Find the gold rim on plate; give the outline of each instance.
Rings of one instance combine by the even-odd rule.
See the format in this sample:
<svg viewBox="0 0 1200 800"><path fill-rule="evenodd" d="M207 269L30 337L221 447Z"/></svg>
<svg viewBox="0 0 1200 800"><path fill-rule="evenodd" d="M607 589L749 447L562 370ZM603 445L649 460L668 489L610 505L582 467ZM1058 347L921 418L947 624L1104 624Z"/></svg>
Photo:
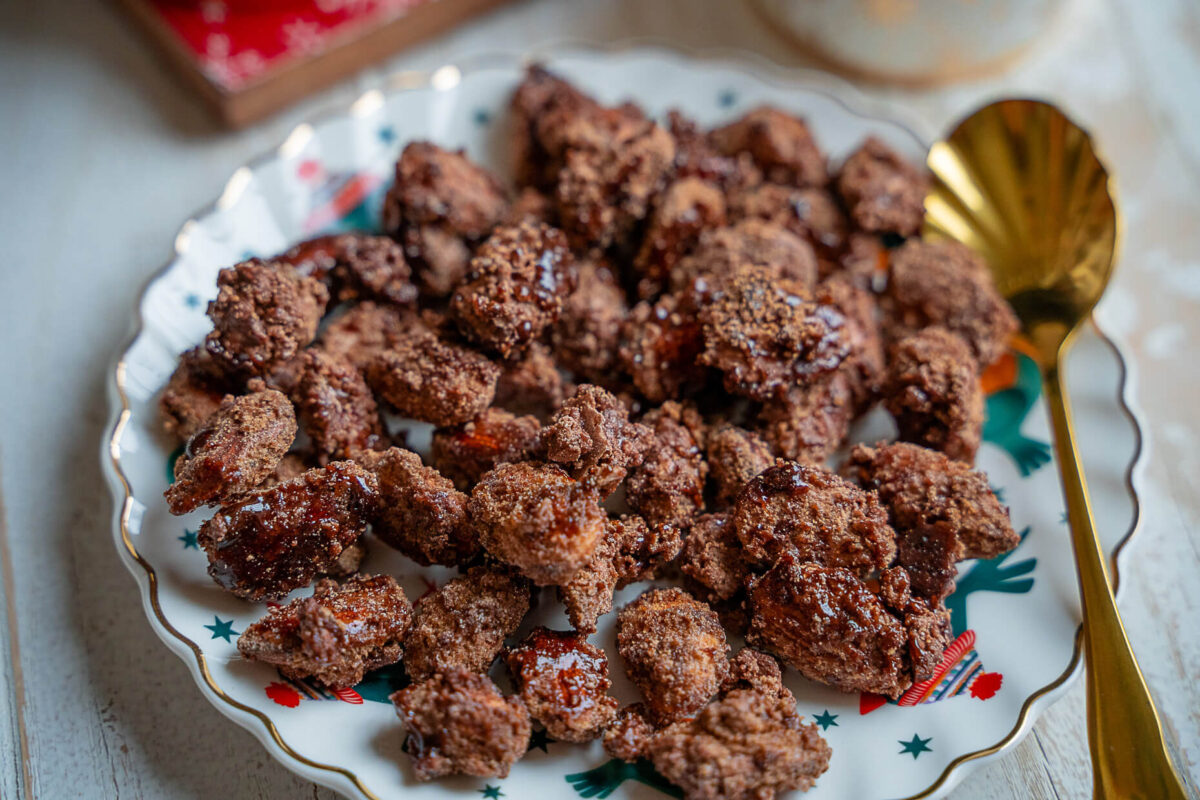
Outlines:
<svg viewBox="0 0 1200 800"><path fill-rule="evenodd" d="M264 727L241 726L263 739L265 734L279 749L272 753L284 766L295 767L277 756L282 753L304 767L343 777L368 800L379 800L352 770L312 760L290 747L268 715L230 697L213 679L200 646L172 625L159 605L157 572L135 547L128 525L135 498L121 463L121 437L132 415L125 384L126 354L144 330L140 301L149 287L166 273L186 249L189 231L211 211L232 205L244 189L253 168L279 156L312 134L314 125L341 115L361 116L376 110L384 97L402 92L457 85L463 76L491 67L518 66L539 60L576 55L601 55L658 50L664 55L681 57L740 72L765 83L825 96L860 118L884 119L902 128L926 150L929 143L913 130L921 124L898 120L895 110L871 101L843 79L818 70L783 68L753 54L718 50L692 51L652 39L639 39L608 46L565 42L523 54L485 54L433 69L401 71L383 78L384 88L367 90L352 101L326 109L294 127L279 146L252 159L233 172L217 199L186 219L175 238L173 257L143 283L134 312L135 329L121 348L112 371L112 384L120 408L102 449L102 463L124 494L118 501L118 530L122 546L147 578L148 592L145 598L161 629L155 631L169 645L168 634L192 652L196 676L211 690L210 702L220 701L229 708L216 707L232 718L234 710L255 717ZM939 794L964 777L961 767L997 755L1017 743L1028 731L1035 705L1060 691L1076 676L1081 665L1082 626L1077 629L1071 660L1059 676L1027 697L1011 730L996 744L961 755L950 762L929 788L900 800L921 800ZM1114 354L1119 365L1118 405L1135 432L1133 454L1123 480L1132 502L1132 521L1110 555L1114 592L1120 588L1118 558L1140 526L1141 504L1133 479L1144 449L1140 420L1126 398L1129 370L1122 350L1092 319L1092 329ZM877 117L863 109L887 109ZM305 773L303 777L321 783L319 779ZM341 789L326 782L327 788Z"/></svg>

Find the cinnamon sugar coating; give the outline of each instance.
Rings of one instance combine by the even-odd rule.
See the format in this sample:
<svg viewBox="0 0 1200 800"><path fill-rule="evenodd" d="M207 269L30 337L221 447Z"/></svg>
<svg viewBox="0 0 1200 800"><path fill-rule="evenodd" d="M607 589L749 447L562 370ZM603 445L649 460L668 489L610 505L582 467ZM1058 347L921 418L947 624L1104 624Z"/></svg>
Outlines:
<svg viewBox="0 0 1200 800"><path fill-rule="evenodd" d="M485 673L502 649L505 638L515 631L530 608L531 592L529 582L507 570L477 565L417 602L412 624L405 638L405 667L413 681L422 681L436 674L461 669L479 673Z"/></svg>
<svg viewBox="0 0 1200 800"><path fill-rule="evenodd" d="M450 309L465 335L482 346L504 357L523 350L559 318L564 298L574 287L574 264L562 233L543 224L526 222L516 226L496 228L471 260L465 281L457 287L451 299Z"/></svg>
<svg viewBox="0 0 1200 800"><path fill-rule="evenodd" d="M651 719L661 724L686 717L696 712L716 693L728 670L726 634L715 612L680 589L649 589L621 611L617 621L617 644L630 680L639 688Z"/></svg>
<svg viewBox="0 0 1200 800"><path fill-rule="evenodd" d="M567 144L555 187L555 196L559 222L576 249L629 247L637 227L649 214L652 200L664 185L675 154L674 141L668 132L644 116L619 108L572 116L565 120L562 135Z"/></svg>
<svg viewBox="0 0 1200 800"><path fill-rule="evenodd" d="M893 525L901 536L939 522L946 522L954 530L956 559L992 558L1014 549L1021 541L1012 526L1008 511L995 496L984 474L942 454L913 444L895 442L856 446L851 452L846 471L862 484L876 491L881 501L888 509Z"/></svg>
<svg viewBox="0 0 1200 800"><path fill-rule="evenodd" d="M708 602L718 604L733 598L744 589L752 573L741 543L727 514L706 514L697 517L691 522L679 559L679 566L693 594Z"/></svg>
<svg viewBox="0 0 1200 800"><path fill-rule="evenodd" d="M312 678L333 689L349 688L360 682L366 672L398 661L402 653L402 639L412 619L412 608L403 591L390 576L357 575L340 586L329 578L318 582L312 595L268 610L267 615L247 628L238 638L237 647L243 657L277 666L286 677L296 680Z"/></svg>
<svg viewBox="0 0 1200 800"><path fill-rule="evenodd" d="M835 261L847 243L850 226L836 199L827 189L812 187L799 189L772 183L745 188L730 200L730 217L735 220L754 219L766 221L784 228L806 241L813 247L819 260L826 263Z"/></svg>
<svg viewBox="0 0 1200 800"><path fill-rule="evenodd" d="M603 385L612 384L616 370L622 324L628 313L625 296L610 265L596 257L578 261L576 289L565 298L561 315L551 334L552 348L558 363L584 381Z"/></svg>
<svg viewBox="0 0 1200 800"><path fill-rule="evenodd" d="M806 123L801 119L771 106L761 106L752 110L734 122L710 132L709 139L723 154L748 153L767 179L776 183L799 186L821 186L828 180L825 158L819 149Z"/></svg>
<svg viewBox="0 0 1200 800"><path fill-rule="evenodd" d="M333 459L353 458L364 451L382 449L387 443L375 398L358 369L350 362L312 347L303 354L300 375L292 394L301 425L310 438L315 449Z"/></svg>
<svg viewBox="0 0 1200 800"><path fill-rule="evenodd" d="M721 509L729 507L748 481L773 465L775 459L768 444L755 433L733 425L725 424L708 433L706 440L706 460L712 482L715 486L714 508Z"/></svg>
<svg viewBox="0 0 1200 800"><path fill-rule="evenodd" d="M831 751L814 724L802 725L792 704L771 695L748 689L737 689L702 709L694 719L677 722L653 736L646 747L646 754L660 774L682 789L685 800L771 800L784 792L809 789L828 768Z"/></svg>
<svg viewBox="0 0 1200 800"><path fill-rule="evenodd" d="M767 653L748 646L742 648L729 663L729 671L720 689L720 696L724 696L735 690L752 690L760 692L766 696L778 698L786 707L795 708L796 700L791 691L784 686L782 670L778 661Z"/></svg>
<svg viewBox="0 0 1200 800"><path fill-rule="evenodd" d="M811 245L781 225L759 219L749 218L726 227L714 228L705 231L690 254L680 260L671 273L671 286L677 290L689 287L698 278L716 284L736 273L739 268L749 265L769 270L777 279L793 282L799 286L808 287L815 285L818 275L818 263Z"/></svg>
<svg viewBox="0 0 1200 800"><path fill-rule="evenodd" d="M759 432L776 456L801 463L824 465L830 455L846 441L856 411L851 379L845 370L839 370L809 385L792 387L783 398L765 404L761 410Z"/></svg>
<svg viewBox="0 0 1200 800"><path fill-rule="evenodd" d="M565 607L568 618L574 628L583 633L594 633L600 617L612 610L614 591L634 582L652 579L679 554L682 546L681 528L670 525L649 527L643 518L635 515L625 515L607 520L603 536L591 561L568 581L558 587L558 594Z"/></svg>
<svg viewBox="0 0 1200 800"><path fill-rule="evenodd" d="M436 429L432 441L432 463L442 474L451 479L460 490L467 491L487 472L500 464L524 461L533 458L538 448L541 425L535 417L529 416L518 417L500 408L492 407L462 425Z"/></svg>
<svg viewBox="0 0 1200 800"><path fill-rule="evenodd" d="M226 502L253 489L272 473L293 442L297 429L294 409L287 397L277 391L267 390L237 397L228 396L188 441L185 449L174 465L175 482L164 492L171 514L182 515L200 507Z"/></svg>
<svg viewBox="0 0 1200 800"><path fill-rule="evenodd" d="M924 198L929 184L924 173L879 139L872 135L846 159L837 176L837 189L857 226L863 230L874 233L892 233L907 237L918 233L924 218Z"/></svg>
<svg viewBox="0 0 1200 800"><path fill-rule="evenodd" d="M542 430L541 440L547 459L563 466L577 479L599 491L601 498L610 495L624 479L628 470L641 464L654 438L651 429L639 423L630 422L627 408L616 396L598 386L583 384L567 400Z"/></svg>
<svg viewBox="0 0 1200 800"><path fill-rule="evenodd" d="M987 266L981 257L961 243L948 241L932 242L912 240L891 253L885 309L887 313L886 327L891 338L899 339L930 326L940 326L961 337L967 344L980 371L1004 353L1008 340L1020 327L1013 311L997 291Z"/></svg>
<svg viewBox="0 0 1200 800"><path fill-rule="evenodd" d="M292 267L298 274L319 279L328 286L333 300L342 302L368 298L400 306L410 306L417 300L417 289L412 280L411 271L400 245L388 237L353 233L318 237L302 242L275 259Z"/></svg>
<svg viewBox="0 0 1200 800"><path fill-rule="evenodd" d="M262 376L293 357L312 341L329 298L329 292L322 283L312 278L300 276L286 266L275 262L252 259L220 271L217 278L218 294L206 311L215 326L204 341L209 354L228 372L248 376Z"/></svg>
<svg viewBox="0 0 1200 800"><path fill-rule="evenodd" d="M381 501L379 509L372 521L374 533L382 540L420 564L462 565L468 563L478 554L479 545L467 518L467 496L456 490L451 481L432 467L424 466L416 453L395 446L385 451L365 454L361 461L364 467L372 471L377 479Z"/></svg>
<svg viewBox="0 0 1200 800"><path fill-rule="evenodd" d="M928 328L895 342L889 353L888 375L883 389L884 405L896 421L900 439L943 452L951 458L971 464L981 443L985 403L982 387L970 352L961 338L941 328Z"/></svg>
<svg viewBox="0 0 1200 800"><path fill-rule="evenodd" d="M503 696L497 686L486 676L459 668L450 668L427 679L392 694L390 698L407 731L404 751L410 756L417 780L424 781L455 774L505 778L513 765L527 750L532 727L527 709L519 698Z"/></svg>
<svg viewBox="0 0 1200 800"><path fill-rule="evenodd" d="M468 159L462 151L448 151L428 142L417 141L406 145L396 165L395 179L384 201L383 229L402 244L422 291L437 298L447 296L466 274L471 248L485 237L507 214L507 198L501 184L492 174Z"/></svg>
<svg viewBox="0 0 1200 800"><path fill-rule="evenodd" d="M532 415L542 421L558 410L566 396L572 391L572 385L560 372L554 359L544 345L534 342L523 353L516 357L495 362L500 371L495 390L494 405L519 415Z"/></svg>
<svg viewBox="0 0 1200 800"><path fill-rule="evenodd" d="M655 297L663 290L677 263L694 248L701 234L706 230L721 226L725 221L725 198L717 187L698 178L686 177L671 182L661 193L649 218L641 246L633 261L633 272L638 277L637 295L643 298Z"/></svg>
<svg viewBox="0 0 1200 800"><path fill-rule="evenodd" d="M895 556L895 534L877 497L822 468L790 462L781 462L751 480L739 496L730 517L748 558L758 563L770 565L787 556L803 561L815 561L830 567L843 567L860 576L887 567Z"/></svg>
<svg viewBox="0 0 1200 800"><path fill-rule="evenodd" d="M602 537L606 518L595 489L572 478L557 465L524 462L513 464L502 464L484 475L472 490L468 504L468 515L481 544L492 556L514 567L538 585L554 585L566 582L592 559Z"/></svg>
<svg viewBox="0 0 1200 800"><path fill-rule="evenodd" d="M370 361L381 352L395 347L417 330L425 330L426 326L415 313L389 305L366 301L354 305L325 325L315 346L333 357L346 360L359 370L365 370Z"/></svg>
<svg viewBox="0 0 1200 800"><path fill-rule="evenodd" d="M618 711L615 719L603 734L603 748L610 757L627 762L633 762L644 756L646 748L656 731L655 725L649 718L645 704L639 702L623 707Z"/></svg>
<svg viewBox="0 0 1200 800"><path fill-rule="evenodd" d="M366 379L377 394L403 415L439 426L455 425L466 422L491 405L500 371L498 367L484 356L469 349L442 341L433 333L417 332L390 349L380 352L366 367Z"/></svg>
<svg viewBox="0 0 1200 800"><path fill-rule="evenodd" d="M869 291L856 285L851 277L839 274L825 280L817 287L817 296L841 312L843 320L841 335L848 347L848 354L839 369L846 376L856 416L868 410L878 399L885 376L884 341L875 298Z"/></svg>
<svg viewBox="0 0 1200 800"><path fill-rule="evenodd" d="M695 409L670 401L647 413L641 422L652 430L653 438L641 464L631 469L626 482L626 497L629 505L652 526L682 523L704 507L704 491L708 470L703 454L702 421Z"/></svg>
<svg viewBox="0 0 1200 800"><path fill-rule="evenodd" d="M202 345L181 354L179 363L163 390L159 400L159 407L163 427L166 432L185 442L216 412L225 396L233 391L233 384L223 373L220 366Z"/></svg>
<svg viewBox="0 0 1200 800"><path fill-rule="evenodd" d="M547 191L552 190L562 167L567 142L564 133L567 121L599 111L598 103L566 81L539 65L532 65L512 96L510 107L514 120L513 161L518 185L535 187Z"/></svg>
<svg viewBox="0 0 1200 800"><path fill-rule="evenodd" d="M836 369L848 352L840 333L844 318L832 306L813 302L801 291L775 280L767 270L746 268L722 284L722 291L698 313L704 336L704 349L698 361L722 371L726 390L762 401L782 397L790 387Z"/></svg>
<svg viewBox="0 0 1200 800"><path fill-rule="evenodd" d="M343 552L364 533L379 501L376 478L353 462L343 461L307 471L298 477L265 490L247 494L220 509L198 532L198 542L209 558L208 574L220 585L239 597L254 601L281 597L294 589L307 585L317 574L329 571Z"/></svg>
<svg viewBox="0 0 1200 800"><path fill-rule="evenodd" d="M506 661L519 693L533 719L542 723L551 737L562 742L585 742L598 738L615 718L619 702L606 693L612 684L608 676L608 660L603 650L589 643L579 633L555 631L540 627L534 629L518 646L509 650Z"/></svg>

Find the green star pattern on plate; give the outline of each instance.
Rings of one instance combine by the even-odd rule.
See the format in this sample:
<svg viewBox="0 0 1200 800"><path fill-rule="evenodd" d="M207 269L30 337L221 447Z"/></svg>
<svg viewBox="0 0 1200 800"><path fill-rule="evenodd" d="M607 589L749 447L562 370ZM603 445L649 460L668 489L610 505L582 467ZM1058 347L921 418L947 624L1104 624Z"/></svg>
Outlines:
<svg viewBox="0 0 1200 800"><path fill-rule="evenodd" d="M932 737L922 739L915 732L911 741L898 740L898 743L902 745L902 749L898 754L911 754L915 761L922 752L932 752L932 750L928 745Z"/></svg>
<svg viewBox="0 0 1200 800"><path fill-rule="evenodd" d="M539 749L543 752L548 752L547 745L552 741L544 729L539 729L532 732L527 752L530 752L535 749Z"/></svg>
<svg viewBox="0 0 1200 800"><path fill-rule="evenodd" d="M240 632L233 630L233 621L222 621L219 617L214 616L214 625L205 625L204 627L212 632L212 639L221 638L228 642L231 642L231 636L235 636L240 635Z"/></svg>
<svg viewBox="0 0 1200 800"><path fill-rule="evenodd" d="M501 790L500 787L488 784L484 789L477 790L484 798L488 798L494 800L506 796Z"/></svg>
<svg viewBox="0 0 1200 800"><path fill-rule="evenodd" d="M826 730L832 726L838 726L836 720L839 715L830 714L827 709L821 714L814 716L814 721L821 726L822 730Z"/></svg>
<svg viewBox="0 0 1200 800"><path fill-rule="evenodd" d="M191 531L185 529L184 534L176 538L183 543L183 549L199 549L197 539L197 532Z"/></svg>

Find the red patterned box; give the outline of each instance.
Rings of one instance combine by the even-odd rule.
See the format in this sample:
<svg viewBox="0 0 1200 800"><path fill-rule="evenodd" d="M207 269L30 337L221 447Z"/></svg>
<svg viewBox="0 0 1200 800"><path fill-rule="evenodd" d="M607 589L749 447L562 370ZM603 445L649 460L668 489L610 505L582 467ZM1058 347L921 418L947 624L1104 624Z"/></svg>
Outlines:
<svg viewBox="0 0 1200 800"><path fill-rule="evenodd" d="M222 120L233 127L247 124L385 57L400 48L422 41L505 0L119 0L214 109Z"/></svg>

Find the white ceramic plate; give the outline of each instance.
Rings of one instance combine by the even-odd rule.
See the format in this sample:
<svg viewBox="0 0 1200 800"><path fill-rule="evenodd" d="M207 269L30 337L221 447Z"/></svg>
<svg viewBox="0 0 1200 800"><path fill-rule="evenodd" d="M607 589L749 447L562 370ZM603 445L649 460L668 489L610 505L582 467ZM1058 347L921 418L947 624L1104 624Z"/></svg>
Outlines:
<svg viewBox="0 0 1200 800"><path fill-rule="evenodd" d="M395 77L390 88L365 94L345 111L297 128L276 151L238 170L214 205L187 222L175 240L176 257L148 285L137 308L140 329L118 358L111 387L114 424L102 455L115 500L114 540L139 586L148 618L163 641L188 664L201 690L219 710L256 735L273 755L300 775L349 795L375 797L654 797L662 788L647 769L609 762L598 743L588 747L540 741L505 780L454 779L418 785L401 750L403 731L385 697L395 683L395 670L373 674L355 691L331 694L288 682L268 666L243 662L235 651L236 634L266 611L223 592L208 578L193 536L204 516L171 517L162 502L173 447L159 431L155 402L181 351L200 341L209 326L204 311L219 269L251 255L268 255L321 231L372 226L395 159L404 142L426 138L448 147L465 147L471 156L505 173L506 104L523 71L520 58L504 57ZM1010 748L1077 672L1076 631L1080 620L1073 565L1054 466L1048 462L1047 423L1031 361L1015 353L989 402L988 430L978 462L1007 502L1024 541L1016 551L995 561L961 564L958 592L950 598L957 640L934 684L895 703L838 692L789 676L803 714L820 722L833 749L832 765L809 796L871 798L941 796L960 780L968 767ZM677 106L706 125L731 118L762 102L772 103L805 116L835 161L872 132L915 159L923 158L924 145L910 130L857 99L852 90L828 76L688 57L661 50L546 53L548 64L606 102L632 98L657 115ZM1128 538L1137 516L1131 478L1140 443L1136 422L1123 401L1125 370L1118 350L1093 329L1086 332L1068 369L1101 532L1110 553ZM365 569L395 574L413 599L450 574L448 570L422 570L386 547L375 546ZM615 692L624 703L634 698L614 651L611 617L593 638L612 653ZM568 627L551 593L525 623ZM864 439L879 433L878 418L857 433ZM618 605L636 596L639 586L618 594Z"/></svg>

